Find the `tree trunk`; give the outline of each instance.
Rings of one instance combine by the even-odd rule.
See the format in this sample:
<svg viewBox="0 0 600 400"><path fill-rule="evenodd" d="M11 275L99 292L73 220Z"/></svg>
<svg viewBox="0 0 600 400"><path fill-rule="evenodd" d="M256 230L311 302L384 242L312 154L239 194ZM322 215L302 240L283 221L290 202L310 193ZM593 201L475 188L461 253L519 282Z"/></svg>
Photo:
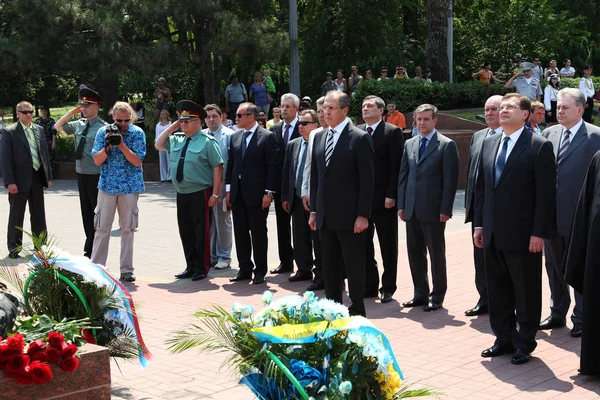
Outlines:
<svg viewBox="0 0 600 400"><path fill-rule="evenodd" d="M107 72L102 75L102 86L104 95L103 98L103 103L102 103L104 111L103 115L105 120L112 123L112 118L110 114L110 111L118 99L118 74L113 70L115 69L109 67Z"/></svg>
<svg viewBox="0 0 600 400"><path fill-rule="evenodd" d="M427 15L426 63L426 68L430 69L432 73L432 79L435 80L445 82L449 80L449 64L447 46L447 21L449 5L449 0L426 0L425 4Z"/></svg>

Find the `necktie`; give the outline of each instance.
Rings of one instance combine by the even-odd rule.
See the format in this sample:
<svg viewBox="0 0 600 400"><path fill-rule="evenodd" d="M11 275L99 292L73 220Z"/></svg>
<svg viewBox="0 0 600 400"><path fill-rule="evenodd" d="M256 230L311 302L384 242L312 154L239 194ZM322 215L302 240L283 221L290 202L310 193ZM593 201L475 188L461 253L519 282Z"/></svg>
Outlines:
<svg viewBox="0 0 600 400"><path fill-rule="evenodd" d="M331 128L330 130L327 137L325 152L325 163L327 168L329 164L332 156L332 154L334 149L333 144L333 135L335 131Z"/></svg>
<svg viewBox="0 0 600 400"><path fill-rule="evenodd" d="M243 135L242 144L242 157L243 159L247 148L247 139L248 137L251 133L251 131L245 131Z"/></svg>
<svg viewBox="0 0 600 400"><path fill-rule="evenodd" d="M75 155L75 159L78 160L82 158L82 156L87 138L86 136L90 127L89 120L86 124L85 128L81 134L81 137L76 150Z"/></svg>
<svg viewBox="0 0 600 400"><path fill-rule="evenodd" d="M36 171L40 168L41 164L40 160L35 136L32 127L26 127L25 130L26 136L30 149L33 163L33 167Z"/></svg>
<svg viewBox="0 0 600 400"><path fill-rule="evenodd" d="M183 179L184 161L188 146L191 139L192 138L188 137L182 149L179 161L177 168L176 177L177 182L181 182Z"/></svg>
<svg viewBox="0 0 600 400"><path fill-rule="evenodd" d="M303 151L300 164L298 168L296 182L295 191L296 189L296 196L301 197L303 177L303 173L305 166L307 155L307 148L308 142L304 141L301 148L301 151Z"/></svg>
<svg viewBox="0 0 600 400"><path fill-rule="evenodd" d="M559 150L557 158L557 165L559 165L562 161L567 149L568 149L570 142L570 134L571 134L570 130L566 130L565 132L565 136Z"/></svg>
<svg viewBox="0 0 600 400"><path fill-rule="evenodd" d="M372 136L373 132L373 128L372 127L368 127L367 129L367 133Z"/></svg>
<svg viewBox="0 0 600 400"><path fill-rule="evenodd" d="M488 137L493 135L497 132L493 129L490 129L488 133Z"/></svg>
<svg viewBox="0 0 600 400"><path fill-rule="evenodd" d="M283 139L284 143L284 147L285 145L286 147L289 141L289 133L290 125L288 124L286 124L286 126Z"/></svg>
<svg viewBox="0 0 600 400"><path fill-rule="evenodd" d="M422 158L426 148L427 144L427 139L424 137L423 137L419 140L421 141L419 151L419 161Z"/></svg>
<svg viewBox="0 0 600 400"><path fill-rule="evenodd" d="M209 130L209 135L213 137L215 136L215 132L213 132Z"/></svg>
<svg viewBox="0 0 600 400"><path fill-rule="evenodd" d="M501 151L497 160L495 167L495 180L496 184L497 184L501 176L503 171L506 164L506 158L507 154L508 142L510 139L507 135L504 139Z"/></svg>

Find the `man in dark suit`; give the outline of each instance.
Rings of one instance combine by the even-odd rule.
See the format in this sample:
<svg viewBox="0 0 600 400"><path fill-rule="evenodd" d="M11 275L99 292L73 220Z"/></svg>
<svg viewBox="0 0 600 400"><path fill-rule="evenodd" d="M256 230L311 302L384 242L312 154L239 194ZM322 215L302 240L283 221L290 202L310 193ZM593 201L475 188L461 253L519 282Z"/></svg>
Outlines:
<svg viewBox="0 0 600 400"><path fill-rule="evenodd" d="M45 134L42 127L32 123L34 110L31 103L23 101L16 105L18 122L2 129L1 158L4 184L8 189L10 206L7 233L7 242L10 258L19 258L18 250L22 243L23 232L17 228L23 226L26 205L29 204L31 229L34 235L39 236L42 232L47 230L44 203L44 190L52 185L52 172L50 166L50 158L46 144Z"/></svg>
<svg viewBox="0 0 600 400"><path fill-rule="evenodd" d="M586 99L582 92L577 89L567 88L560 91L557 98L557 115L559 124L544 130L542 134L552 143L556 161L557 179L556 210L552 220L552 226L549 240L545 240L546 252L546 267L551 293L551 314L540 323L540 329L548 329L565 326L567 313L571 302L569 290L564 278L565 268L563 261L568 243L574 214L582 185L590 163L594 155L600 148L600 129L594 125L586 123L582 118L586 103ZM574 325L570 336L577 337L581 336L583 317L583 296L575 290L574 295L575 305L571 319Z"/></svg>
<svg viewBox="0 0 600 400"><path fill-rule="evenodd" d="M231 139L226 174L226 199L227 207L232 210L234 225L234 232L237 254L240 265L240 269L236 277L229 279L234 282L252 279L253 271L254 275L253 284L260 284L264 282L267 269L267 218L273 195L276 189L278 165L278 147L273 133L259 127L256 121L258 117L258 111L255 105L251 103L242 103L238 108L236 115L236 125L242 129L234 133ZM250 258L253 250L255 265Z"/></svg>
<svg viewBox="0 0 600 400"><path fill-rule="evenodd" d="M294 94L288 93L281 96L281 114L282 122L272 127L271 130L274 134L279 149L278 162L278 169L276 187L281 189L281 184L282 170L287 146L290 141L300 136L298 125L298 114L300 99ZM290 214L285 211L282 207L282 194L278 191L274 195L277 227L278 249L280 263L278 267L271 271L271 273L285 273L293 271L293 264L294 256L291 241L291 235Z"/></svg>
<svg viewBox="0 0 600 400"><path fill-rule="evenodd" d="M289 278L290 282L309 280L313 279L313 245L315 255L314 262L316 270L321 271L321 249L318 231L311 230L308 224L310 213L305 210L301 199L303 178L309 150L308 143L310 132L318 127L317 113L313 110L304 110L298 120L301 137L291 141L287 147L283 172L281 196L284 210L291 214L293 229L294 256L298 269L297 273Z"/></svg>
<svg viewBox="0 0 600 400"><path fill-rule="evenodd" d="M500 123L503 129L503 135L494 135L484 140L479 168L475 202L475 225L474 242L477 247L485 249L486 266L489 300L490 323L496 338L494 345L481 353L482 357L492 357L514 351L511 361L514 365L528 362L536 344L535 338L538 328L541 312L541 273L544 239L549 237L556 195L555 166L551 143L540 135L535 134L524 126L530 114L531 102L527 97L516 93L505 95L500 108Z"/></svg>
<svg viewBox="0 0 600 400"><path fill-rule="evenodd" d="M472 233L474 233L474 227L473 222L475 205L474 207L475 186L482 144L484 139L498 133L502 133L502 128L499 124L499 108L503 97L499 95L489 97L485 104L485 118L488 128L483 129L474 133L471 139L468 166L468 170L465 194L465 223L471 222ZM474 262L475 268L475 285L479 295L479 299L476 305L465 312L465 316L476 316L488 313L488 296L485 269L484 250L473 245Z"/></svg>
<svg viewBox="0 0 600 400"><path fill-rule="evenodd" d="M371 137L365 132L349 125L346 118L349 106L349 97L341 91L330 91L326 96L324 105L325 115L329 128L315 133L311 163L310 202L310 212L309 224L312 230L318 229L321 240L323 265L322 270L326 293L326 297L339 303L343 302L344 276L344 265L349 287L349 294L352 304L349 308L350 315L367 315L364 304L365 276L365 239L374 189L374 151Z"/></svg>
<svg viewBox="0 0 600 400"><path fill-rule="evenodd" d="M414 113L416 124L420 134L405 142L399 175L397 204L399 216L406 224L408 256L414 288L413 300L403 303L404 307L424 306L423 311L433 311L442 307L447 288L445 245L445 223L451 218L457 186L459 167L459 158L456 143L438 132L435 128L437 121L437 108L429 103L418 106ZM430 254L433 285L430 293L427 273L427 250Z"/></svg>
<svg viewBox="0 0 600 400"><path fill-rule="evenodd" d="M365 297L376 297L380 294L382 303L390 302L396 289L398 254L398 219L396 215L396 202L398 177L403 147L402 130L396 126L386 123L381 119L385 108L385 102L377 96L366 96L362 104L362 116L365 123L356 127L365 131L372 137L375 153L375 188L371 207L372 211L366 236L366 274ZM384 270L381 280L382 284L380 290L378 267L375 257L374 239L375 227L379 241Z"/></svg>

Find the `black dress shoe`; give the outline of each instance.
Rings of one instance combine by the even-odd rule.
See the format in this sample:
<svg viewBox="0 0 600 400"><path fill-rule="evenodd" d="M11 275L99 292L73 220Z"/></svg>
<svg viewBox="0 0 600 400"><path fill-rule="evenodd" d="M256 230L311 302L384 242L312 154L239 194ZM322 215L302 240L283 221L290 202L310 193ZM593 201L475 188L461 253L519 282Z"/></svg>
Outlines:
<svg viewBox="0 0 600 400"><path fill-rule="evenodd" d="M207 274L203 272L197 272L195 273L194 273L191 279L192 281L196 281L201 280L207 277Z"/></svg>
<svg viewBox="0 0 600 400"><path fill-rule="evenodd" d="M503 354L509 353L514 351L512 345L500 345L494 344L493 346L489 348L482 351L481 356L485 358L499 356Z"/></svg>
<svg viewBox="0 0 600 400"><path fill-rule="evenodd" d="M517 365L523 364L527 363L530 359L531 357L530 353L526 350L522 349L517 349L511 359L511 363Z"/></svg>
<svg viewBox="0 0 600 400"><path fill-rule="evenodd" d="M265 277L263 276L255 276L253 280L252 279L252 284L260 284L265 283Z"/></svg>
<svg viewBox="0 0 600 400"><path fill-rule="evenodd" d="M13 252L9 252L9 258L14 259L18 259L20 256L18 252L17 252L11 251Z"/></svg>
<svg viewBox="0 0 600 400"><path fill-rule="evenodd" d="M489 312L488 306L486 305L481 305L477 304L476 306L466 311L465 310L465 315L468 316L474 316L486 314Z"/></svg>
<svg viewBox="0 0 600 400"><path fill-rule="evenodd" d="M582 323L575 323L571 331L570 336L576 338L581 337L582 333Z"/></svg>
<svg viewBox="0 0 600 400"><path fill-rule="evenodd" d="M307 290L310 291L323 290L324 288L324 284L322 280L320 280L313 282L309 287L308 285Z"/></svg>
<svg viewBox="0 0 600 400"><path fill-rule="evenodd" d="M251 280L252 279L251 275L247 274L239 273L234 277L229 279L230 282L238 282L242 281Z"/></svg>
<svg viewBox="0 0 600 400"><path fill-rule="evenodd" d="M270 271L271 273L275 274L284 273L288 273L293 271L293 264L285 264L281 263L277 268Z"/></svg>
<svg viewBox="0 0 600 400"><path fill-rule="evenodd" d="M440 303L433 301L429 301L427 305L423 307L423 311L428 312L434 311L442 307L442 303Z"/></svg>
<svg viewBox="0 0 600 400"><path fill-rule="evenodd" d="M427 300L425 299L419 299L413 298L413 299L402 304L403 307L412 307L423 306L427 305Z"/></svg>
<svg viewBox="0 0 600 400"><path fill-rule="evenodd" d="M311 280L313 279L312 272L304 272L298 271L287 279L291 282L294 282Z"/></svg>
<svg viewBox="0 0 600 400"><path fill-rule="evenodd" d="M566 322L565 318L555 318L551 316L550 316L540 322L539 329L544 330L546 330L566 326Z"/></svg>
<svg viewBox="0 0 600 400"><path fill-rule="evenodd" d="M384 292L381 293L381 298L380 296L381 303L387 303L392 301L392 294L384 291Z"/></svg>
<svg viewBox="0 0 600 400"><path fill-rule="evenodd" d="M186 268L186 270L180 273L175 275L175 278L178 279L185 279L193 277L194 273L192 270L187 270Z"/></svg>

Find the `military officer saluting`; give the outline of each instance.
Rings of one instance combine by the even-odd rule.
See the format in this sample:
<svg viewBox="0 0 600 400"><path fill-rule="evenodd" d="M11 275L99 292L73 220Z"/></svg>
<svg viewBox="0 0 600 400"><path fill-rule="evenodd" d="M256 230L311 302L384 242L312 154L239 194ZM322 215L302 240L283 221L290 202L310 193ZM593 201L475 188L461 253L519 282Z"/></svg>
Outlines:
<svg viewBox="0 0 600 400"><path fill-rule="evenodd" d="M77 179L83 225L86 237L84 248L84 255L90 259L92 250L95 233L94 224L94 214L97 203L98 193L98 183L100 175L100 167L96 165L91 154L97 131L107 124L98 117L99 107L103 98L96 92L88 88L82 88L79 93L79 105L68 112L55 123L55 129L64 133L75 136L75 154ZM84 117L76 121L68 122L71 118L82 113Z"/></svg>
<svg viewBox="0 0 600 400"><path fill-rule="evenodd" d="M180 236L186 261L186 269L175 277L179 279L190 278L194 281L204 279L208 274L210 267L210 209L219 203L223 173L223 160L220 147L214 137L202 132L202 118L206 118L207 113L200 105L188 100L182 100L176 105L180 117L156 139L155 147L159 150L169 151L172 180L177 191L177 218ZM183 134L171 134L178 127L182 128Z"/></svg>

